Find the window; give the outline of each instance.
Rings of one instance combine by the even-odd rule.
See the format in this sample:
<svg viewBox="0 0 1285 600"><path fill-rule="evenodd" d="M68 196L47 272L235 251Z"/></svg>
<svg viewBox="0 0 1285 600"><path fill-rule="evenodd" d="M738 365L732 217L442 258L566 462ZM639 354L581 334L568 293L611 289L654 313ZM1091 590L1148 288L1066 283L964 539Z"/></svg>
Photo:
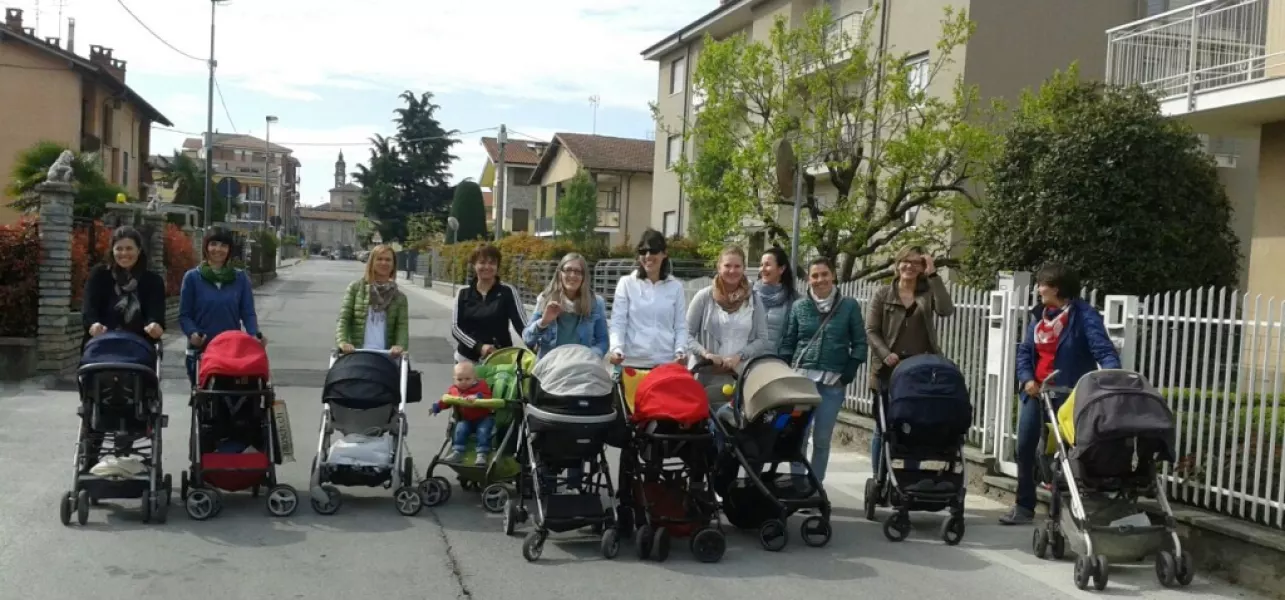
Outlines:
<svg viewBox="0 0 1285 600"><path fill-rule="evenodd" d="M518 209L514 208L512 211L510 228L511 232L527 232L529 229L529 213L527 209Z"/></svg>
<svg viewBox="0 0 1285 600"><path fill-rule="evenodd" d="M906 63L907 69L907 80L909 92L912 96L921 93L926 93L929 80L929 71L928 54L925 53L909 58Z"/></svg>
<svg viewBox="0 0 1285 600"><path fill-rule="evenodd" d="M666 155L666 168L672 168L678 161L681 157L682 153L681 142L681 135L672 135L667 138Z"/></svg>
<svg viewBox="0 0 1285 600"><path fill-rule="evenodd" d="M121 184L128 189L130 185L129 174L129 164L130 156L128 152L122 152L123 159L121 163L122 174L121 177Z"/></svg>
<svg viewBox="0 0 1285 600"><path fill-rule="evenodd" d="M684 91L687 77L686 70L686 57L681 57L672 61L670 71L670 94L676 94Z"/></svg>
<svg viewBox="0 0 1285 600"><path fill-rule="evenodd" d="M662 233L668 238L677 235L677 216L676 211L665 211L663 215Z"/></svg>
<svg viewBox="0 0 1285 600"><path fill-rule="evenodd" d="M597 207L599 211L619 211L620 190L614 188L609 189L599 190L597 194Z"/></svg>

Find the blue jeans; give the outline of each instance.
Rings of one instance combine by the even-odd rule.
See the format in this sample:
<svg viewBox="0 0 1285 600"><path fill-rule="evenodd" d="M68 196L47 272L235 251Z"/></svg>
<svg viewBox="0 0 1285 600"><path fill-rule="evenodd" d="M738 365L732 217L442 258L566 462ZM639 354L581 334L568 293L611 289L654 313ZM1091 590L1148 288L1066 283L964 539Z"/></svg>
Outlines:
<svg viewBox="0 0 1285 600"><path fill-rule="evenodd" d="M1047 422L1043 401L1039 398L1029 398L1022 394L1018 416L1016 450L1017 476L1016 504L1023 508L1034 510L1037 504L1035 475L1041 430ZM1064 399L1055 399L1055 410L1063 403Z"/></svg>
<svg viewBox="0 0 1285 600"><path fill-rule="evenodd" d="M846 391L843 385L830 386L817 383L816 388L823 401L813 413L809 431L804 435L803 442L805 449L809 434L813 442L811 462L817 481L824 481L829 459L832 435L841 409L846 398ZM801 465L794 464L791 471L796 475L802 475L804 471Z"/></svg>
<svg viewBox="0 0 1285 600"><path fill-rule="evenodd" d="M469 436L476 431L476 452L481 453L490 453L493 432L495 424L495 416L488 416L476 421L469 421L461 420L457 422L453 434L453 450L459 453L465 452Z"/></svg>

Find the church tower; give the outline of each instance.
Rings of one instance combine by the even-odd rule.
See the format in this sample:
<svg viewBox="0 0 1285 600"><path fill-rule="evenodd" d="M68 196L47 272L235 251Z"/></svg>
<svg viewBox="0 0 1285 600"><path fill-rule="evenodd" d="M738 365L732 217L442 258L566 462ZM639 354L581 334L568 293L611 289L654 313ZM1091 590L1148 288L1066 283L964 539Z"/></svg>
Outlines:
<svg viewBox="0 0 1285 600"><path fill-rule="evenodd" d="M337 162L335 164L335 188L341 188L346 182L346 165L342 150L339 153Z"/></svg>

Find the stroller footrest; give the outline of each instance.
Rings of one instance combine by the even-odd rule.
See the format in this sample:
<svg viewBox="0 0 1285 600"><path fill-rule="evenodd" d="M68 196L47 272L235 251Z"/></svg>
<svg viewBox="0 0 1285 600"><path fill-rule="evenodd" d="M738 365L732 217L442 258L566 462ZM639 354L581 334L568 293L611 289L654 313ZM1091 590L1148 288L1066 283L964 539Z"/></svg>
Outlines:
<svg viewBox="0 0 1285 600"><path fill-rule="evenodd" d="M595 494L567 493L569 494L554 494L549 496L546 504L546 516L551 519L595 518L605 513L601 497Z"/></svg>

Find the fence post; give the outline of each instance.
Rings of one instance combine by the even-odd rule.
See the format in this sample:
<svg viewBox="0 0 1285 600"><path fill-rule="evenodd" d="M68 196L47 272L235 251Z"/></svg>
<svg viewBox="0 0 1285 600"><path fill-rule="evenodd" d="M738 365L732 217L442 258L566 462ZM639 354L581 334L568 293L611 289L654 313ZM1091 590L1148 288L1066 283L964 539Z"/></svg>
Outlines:
<svg viewBox="0 0 1285 600"><path fill-rule="evenodd" d="M142 214L144 230L150 232L149 238L143 241L147 244L148 262L148 269L164 277L166 273L164 261L165 255L165 230L166 222L163 213L149 211Z"/></svg>
<svg viewBox="0 0 1285 600"><path fill-rule="evenodd" d="M1016 470L1006 452L1008 436L1016 432L1012 430L1013 399L1016 393L1016 347L1021 334L1019 317L1024 293L1028 292L1032 274L1025 272L1001 272L998 277L996 290L989 293L989 309L987 319L987 339L985 393L985 412L987 421L981 442L982 452L995 456L997 465L1002 472L1013 471L1008 475L1015 475Z"/></svg>
<svg viewBox="0 0 1285 600"><path fill-rule="evenodd" d="M47 181L36 186L36 190L40 197L39 218L39 236L41 247L41 263L38 276L39 299L38 303L37 368L39 372L56 374L73 364L79 347L79 337L68 336L68 331L71 326L71 279L72 262L71 257L73 218L74 190L71 184L63 181Z"/></svg>
<svg viewBox="0 0 1285 600"><path fill-rule="evenodd" d="M1120 295L1109 295L1105 297L1104 312L1104 322L1108 335L1115 346L1121 362L1121 367L1126 370L1137 370L1137 338L1139 307L1139 300L1138 296Z"/></svg>

